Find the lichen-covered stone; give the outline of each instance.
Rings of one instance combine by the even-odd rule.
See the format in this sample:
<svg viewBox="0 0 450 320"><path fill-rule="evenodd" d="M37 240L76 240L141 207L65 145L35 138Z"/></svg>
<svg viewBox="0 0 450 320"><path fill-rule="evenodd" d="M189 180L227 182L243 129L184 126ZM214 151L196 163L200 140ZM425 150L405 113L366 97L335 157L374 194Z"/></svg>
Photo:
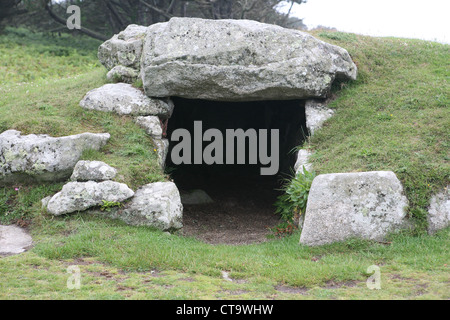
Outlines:
<svg viewBox="0 0 450 320"><path fill-rule="evenodd" d="M116 169L103 162L99 161L90 161L82 160L77 162L74 169L72 174L70 180L75 181L100 181L111 180L115 177L117 173Z"/></svg>
<svg viewBox="0 0 450 320"><path fill-rule="evenodd" d="M140 71L146 95L154 97L165 97L174 96L200 99L233 101L301 99L312 97L326 97L335 78L355 79L357 74L356 66L345 49L323 42L304 32L249 20L213 20L193 18L173 18L169 21L148 26L143 47Z"/></svg>
<svg viewBox="0 0 450 320"><path fill-rule="evenodd" d="M49 213L57 216L74 212L83 211L93 207L103 205L103 200L109 202L122 202L130 198L134 195L134 192L125 184L112 181L107 181L99 182L89 181L87 182L70 182L63 186L62 190L56 194L48 201L47 210Z"/></svg>
<svg viewBox="0 0 450 320"><path fill-rule="evenodd" d="M156 146L156 150L158 154L158 162L161 167L162 168L166 167L165 166L166 159L168 154L169 146L169 140L167 139L153 139L154 145Z"/></svg>
<svg viewBox="0 0 450 320"><path fill-rule="evenodd" d="M138 79L139 75L138 71L132 68L119 65L114 67L107 73L106 77L108 81L113 82L122 82L132 84Z"/></svg>
<svg viewBox="0 0 450 320"><path fill-rule="evenodd" d="M18 254L23 252L32 245L32 239L30 235L23 229L19 227L12 225L6 226L0 225L0 255L9 255Z"/></svg>
<svg viewBox="0 0 450 320"><path fill-rule="evenodd" d="M114 112L121 115L135 115L142 116L151 115L160 116L165 118L170 117L173 111L173 104L170 99L153 99L148 97L140 90L129 84L123 83L116 83L114 84L106 84L99 88L89 91L80 102L80 106L85 109L102 111L107 112Z"/></svg>
<svg viewBox="0 0 450 320"><path fill-rule="evenodd" d="M388 233L411 227L406 215L407 199L403 193L403 187L393 172L387 171L375 171L373 172L324 174L315 178L310 189L300 243L313 246L327 244L352 238L356 238L382 241Z"/></svg>
<svg viewBox="0 0 450 320"><path fill-rule="evenodd" d="M427 216L428 224L428 233L433 234L438 231L447 227L450 225L450 188L448 185L443 191L435 195L431 198L430 205L428 211L428 218Z"/></svg>
<svg viewBox="0 0 450 320"><path fill-rule="evenodd" d="M334 115L334 111L331 109L326 107L324 103L316 100L307 100L305 103L305 107L306 125L310 135L313 135L315 130L321 128L324 122L328 119Z"/></svg>
<svg viewBox="0 0 450 320"><path fill-rule="evenodd" d="M138 189L133 197L123 210L116 210L105 214L112 218L119 219L130 225L148 226L157 228L163 230L180 229L182 226L182 217L183 207L181 201L179 192L176 186L173 182L158 182L145 185Z"/></svg>
<svg viewBox="0 0 450 320"><path fill-rule="evenodd" d="M98 52L98 57L101 63L109 70L118 65L134 68L134 69L138 70L140 66L140 60L142 52L143 41L147 27L131 24L126 29L100 45Z"/></svg>
<svg viewBox="0 0 450 320"><path fill-rule="evenodd" d="M145 132L153 138L158 139L162 139L163 131L161 125L160 119L156 116L140 116L135 119L135 121L139 126L145 130Z"/></svg>
<svg viewBox="0 0 450 320"><path fill-rule="evenodd" d="M15 130L9 130L0 134L0 185L23 182L34 181L57 181L69 178L74 167L85 150L91 149L98 150L106 144L110 137L108 133L97 134L93 133L84 133L76 135L61 137L53 137L46 135L35 135L33 134L22 136L20 132Z"/></svg>

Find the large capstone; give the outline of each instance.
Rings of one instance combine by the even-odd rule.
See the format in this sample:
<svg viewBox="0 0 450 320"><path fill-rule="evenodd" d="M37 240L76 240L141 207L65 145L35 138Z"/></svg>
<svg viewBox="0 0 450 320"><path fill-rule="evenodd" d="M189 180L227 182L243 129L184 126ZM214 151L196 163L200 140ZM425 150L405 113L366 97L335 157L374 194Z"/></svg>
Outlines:
<svg viewBox="0 0 450 320"><path fill-rule="evenodd" d="M393 172L387 171L375 171L373 172L324 174L318 176L314 179L310 189L300 243L313 246L326 244L353 238L381 241L389 234L411 226L406 216L406 210L408 203L407 199L404 195L402 185Z"/></svg>
<svg viewBox="0 0 450 320"><path fill-rule="evenodd" d="M0 185L30 181L54 181L63 180L69 178L74 167L85 150L91 149L98 150L106 144L110 137L108 133L97 134L95 133L84 133L76 135L55 138L47 135L35 135L33 134L22 136L20 132L15 130L9 130L0 134Z"/></svg>
<svg viewBox="0 0 450 320"><path fill-rule="evenodd" d="M147 30L143 46L141 64L141 74L146 94L152 97L164 97L173 96L211 100L234 101L299 99L311 97L325 97L329 91L334 78L356 79L357 68L346 50L337 46L323 42L304 32L249 20L212 20L193 18L173 18L168 22L151 25Z"/></svg>
<svg viewBox="0 0 450 320"><path fill-rule="evenodd" d="M99 51L100 61L110 70L117 66L131 67L140 73L146 94L150 97L176 97L228 101L277 100L300 99L315 97L325 97L329 91L332 83L336 78L345 79L356 79L357 69L346 49L323 42L304 32L249 20L214 20L194 18L173 18L167 22L154 24L148 27L132 25L100 46Z"/></svg>

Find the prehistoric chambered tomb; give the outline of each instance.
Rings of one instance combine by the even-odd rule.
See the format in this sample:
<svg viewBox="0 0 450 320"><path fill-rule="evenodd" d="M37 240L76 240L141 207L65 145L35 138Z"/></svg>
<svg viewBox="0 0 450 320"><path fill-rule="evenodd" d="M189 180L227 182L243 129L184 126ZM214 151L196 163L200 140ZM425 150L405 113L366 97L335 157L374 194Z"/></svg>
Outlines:
<svg viewBox="0 0 450 320"><path fill-rule="evenodd" d="M335 79L356 79L357 69L346 50L319 40L303 32L247 20L209 20L193 18L173 18L169 21L145 27L132 25L100 46L98 55L100 60L109 71L107 78L125 82L141 81L147 98L133 99L155 105L167 103L176 108L173 113L163 115L163 119L169 117L168 126L164 128L164 136L169 136L175 129L184 128L194 135L193 121L202 121L203 129L218 128L222 130L235 128L250 129L279 129L281 169L287 172L296 162L289 152L303 141L306 135L333 113L314 99L325 99ZM106 88L119 92L126 86L122 84L115 89L110 84L92 91L81 102L82 107L101 110L114 110L121 114L143 114L142 112L117 110L128 98L112 98L116 93L106 94ZM107 96L111 98L113 105L106 108ZM305 118L305 108L310 118ZM160 128L151 133L159 134ZM152 116L161 114L153 111ZM192 163L199 164L192 158Z"/></svg>
<svg viewBox="0 0 450 320"><path fill-rule="evenodd" d="M173 18L169 21L147 27L132 25L99 46L98 58L108 70L107 78L115 83L90 91L80 103L83 108L114 112L136 117L135 122L144 129L153 140L158 151L161 166L170 172L186 203L214 203L219 208L230 206L242 211L272 210L280 183L280 174L288 174L307 165L307 152L300 151L299 158L294 150L333 113L324 103L335 80L356 80L357 68L346 50L319 40L304 32L246 20L208 20L193 18ZM193 190L200 190L204 195L194 200L186 200ZM142 84L142 93L129 84Z"/></svg>
<svg viewBox="0 0 450 320"><path fill-rule="evenodd" d="M201 204L207 207L202 213L220 224L211 237L222 238L220 228L226 228L227 220L246 220L239 225L230 223L236 234L252 233L251 226L264 220L261 212L273 218L262 221L265 227L275 224L273 209L282 175L311 169L308 159L311 154L308 149L293 152L335 112L325 106L333 81L356 80L357 68L346 50L319 40L306 33L248 20L208 20L189 18L172 18L169 22L155 24L148 27L132 25L99 46L98 57L108 71L107 78L111 83L88 92L80 102L82 108L130 116L151 138L157 150L161 167L171 173L174 182L150 183L134 191L123 184L113 181L118 170L98 161L78 161L81 154L84 140L100 148L109 138L108 134L93 136L85 134L72 137L22 136L18 132L8 131L0 135L1 160L0 183L6 183L30 176L36 180L71 179L60 192L41 201L48 212L57 215L89 209L109 217L120 219L131 225L148 225L164 230L189 229L198 217L185 219L193 206ZM407 203L400 183L391 171L318 176L314 181L302 235L302 244L313 245L328 243L354 237L381 240L387 232L409 227L405 214ZM448 193L435 197L431 210L435 225L448 225ZM50 142L55 142L59 147L76 151L69 160L61 157L57 148L50 148ZM47 149L61 164L46 163Z"/></svg>

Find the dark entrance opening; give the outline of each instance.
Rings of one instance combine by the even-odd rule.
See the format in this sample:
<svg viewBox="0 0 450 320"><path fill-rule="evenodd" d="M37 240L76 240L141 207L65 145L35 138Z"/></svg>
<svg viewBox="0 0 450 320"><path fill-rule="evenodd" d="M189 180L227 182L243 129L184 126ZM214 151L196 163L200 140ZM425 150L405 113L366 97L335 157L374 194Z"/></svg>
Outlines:
<svg viewBox="0 0 450 320"><path fill-rule="evenodd" d="M276 214L274 205L283 179L291 175L296 159L295 147L301 145L307 135L304 100L233 102L223 102L185 99L174 97L174 111L168 122L167 135L170 142L166 165L166 170L177 185L182 195L193 190L199 189L205 191L215 202L208 204L184 205L183 220L183 233L210 243L225 243L240 244L258 242L266 240L271 228L281 222ZM271 166L268 164L262 164L258 155L258 164L249 164L250 154L249 139L246 139L245 164L236 164L237 149L234 149L234 164L226 164L227 151L226 146L226 129L241 129L245 131L252 129L259 133L259 129L267 129L268 153L273 161L278 157L279 169L275 175L261 175L261 168ZM194 164L194 121L201 121L202 134L209 129L218 129L222 133L224 146L223 151L224 164ZM183 141L171 141L172 133L178 129L186 129L191 135L191 164L175 164L172 158L172 151L176 145ZM279 129L279 152L277 156L272 154L273 148L270 134L273 129ZM212 142L203 141L201 151Z"/></svg>

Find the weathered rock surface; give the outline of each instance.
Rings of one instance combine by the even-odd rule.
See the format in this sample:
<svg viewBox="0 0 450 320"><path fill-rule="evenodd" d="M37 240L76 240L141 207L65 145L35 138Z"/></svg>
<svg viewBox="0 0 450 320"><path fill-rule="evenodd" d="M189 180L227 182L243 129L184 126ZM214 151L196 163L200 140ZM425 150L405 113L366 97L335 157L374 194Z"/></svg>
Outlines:
<svg viewBox="0 0 450 320"><path fill-rule="evenodd" d="M311 152L305 149L300 149L297 154L297 158L296 162L294 166L294 169L297 175L300 171L303 173L305 168L308 172L312 170L312 165L308 162L310 155L311 157Z"/></svg>
<svg viewBox="0 0 450 320"><path fill-rule="evenodd" d="M140 60L142 52L143 41L147 28L147 27L135 25L129 25L125 30L114 36L112 38L100 45L98 52L98 57L101 63L109 70L118 65L133 68L137 70L140 68Z"/></svg>
<svg viewBox="0 0 450 320"><path fill-rule="evenodd" d="M129 225L150 226L163 230L178 229L182 228L182 217L183 207L181 201L179 192L176 186L173 182L157 182L145 185L137 190L133 198L126 206L123 210L107 213L110 217L120 219Z"/></svg>
<svg viewBox="0 0 450 320"><path fill-rule="evenodd" d="M153 139L153 141L156 147L158 155L158 162L162 169L163 168L165 167L166 159L168 154L169 146L169 140L167 139Z"/></svg>
<svg viewBox="0 0 450 320"><path fill-rule="evenodd" d="M316 177L313 182L310 190L300 242L302 244L314 246L321 245L353 238L358 238L382 241L387 234L410 226L406 216L407 199L403 194L403 187L393 172L387 171L376 171L372 172L323 174Z"/></svg>
<svg viewBox="0 0 450 320"><path fill-rule="evenodd" d="M181 201L183 205L191 205L204 204L213 203L214 202L212 198L203 190L199 189L195 189L195 190L180 192L181 196Z"/></svg>
<svg viewBox="0 0 450 320"><path fill-rule="evenodd" d="M117 173L116 169L103 162L99 161L89 161L81 160L83 161L78 161L74 168L73 172L69 180L82 182L83 181L100 181L111 180L115 177Z"/></svg>
<svg viewBox="0 0 450 320"><path fill-rule="evenodd" d="M199 99L231 101L299 99L326 96L335 78L356 79L357 68L345 49L321 41L306 33L300 31L248 20L212 20L193 18L173 18L168 22L151 25L147 30L143 46L140 72L146 94L152 97L165 97L174 96Z"/></svg>
<svg viewBox="0 0 450 320"><path fill-rule="evenodd" d="M145 132L153 138L158 139L162 139L163 131L161 126L160 119L156 116L138 116L135 121L139 126L145 130Z"/></svg>
<svg viewBox="0 0 450 320"><path fill-rule="evenodd" d="M450 225L450 189L448 185L443 191L439 193L432 197L428 211L428 233L433 234L438 231L447 227Z"/></svg>
<svg viewBox="0 0 450 320"><path fill-rule="evenodd" d="M135 69L118 65L113 68L107 73L106 77L108 81L113 82L122 82L131 84L135 82L138 78L139 76L138 71L135 70Z"/></svg>
<svg viewBox="0 0 450 320"><path fill-rule="evenodd" d="M47 211L55 216L79 211L83 211L92 207L103 205L103 200L110 202L121 202L132 197L134 193L126 184L110 181L99 182L89 181L87 182L70 182L63 186L62 190L53 196L49 201L47 205Z"/></svg>
<svg viewBox="0 0 450 320"><path fill-rule="evenodd" d="M306 125L311 135L313 135L315 130L321 128L324 122L328 119L334 115L334 111L326 107L322 102L315 100L306 100L305 105Z"/></svg>
<svg viewBox="0 0 450 320"><path fill-rule="evenodd" d="M108 133L97 134L91 133L84 133L76 135L55 138L47 135L35 135L33 134L22 136L20 132L15 130L9 130L0 134L0 185L13 183L24 182L31 180L42 181L54 181L66 179L70 176L74 167L81 156L83 151L89 149L93 149L98 150L106 144L110 137Z"/></svg>
<svg viewBox="0 0 450 320"><path fill-rule="evenodd" d="M23 229L19 227L13 225L7 226L0 225L0 255L9 255L18 254L23 252L32 245L32 239L30 235Z"/></svg>
<svg viewBox="0 0 450 320"><path fill-rule="evenodd" d="M85 109L102 111L107 112L114 112L121 115L151 115L160 116L166 118L172 114L173 108L173 104L170 99L166 99L166 101L159 99L153 99L146 96L143 92L129 84L123 83L117 83L113 84L106 84L99 88L89 91L80 102L80 106Z"/></svg>
<svg viewBox="0 0 450 320"><path fill-rule="evenodd" d="M41 200L41 207L42 209L46 209L50 200L52 197L53 196L48 196L42 199Z"/></svg>

